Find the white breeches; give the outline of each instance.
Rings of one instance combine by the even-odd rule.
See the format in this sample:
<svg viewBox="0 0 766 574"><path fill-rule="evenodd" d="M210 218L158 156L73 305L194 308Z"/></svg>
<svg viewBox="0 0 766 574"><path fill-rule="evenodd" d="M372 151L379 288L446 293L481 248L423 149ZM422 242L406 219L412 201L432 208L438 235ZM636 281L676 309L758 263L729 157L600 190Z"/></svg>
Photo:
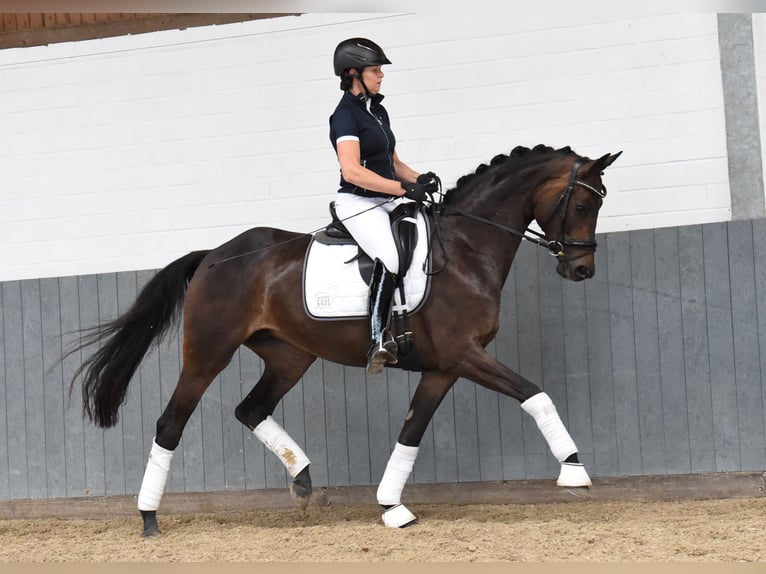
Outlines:
<svg viewBox="0 0 766 574"><path fill-rule="evenodd" d="M403 201L399 198L392 196L393 201L383 198L370 198L348 193L337 193L335 203L336 213L363 251L373 259L380 259L388 271L398 275L399 269L398 252L391 232L389 214Z"/></svg>

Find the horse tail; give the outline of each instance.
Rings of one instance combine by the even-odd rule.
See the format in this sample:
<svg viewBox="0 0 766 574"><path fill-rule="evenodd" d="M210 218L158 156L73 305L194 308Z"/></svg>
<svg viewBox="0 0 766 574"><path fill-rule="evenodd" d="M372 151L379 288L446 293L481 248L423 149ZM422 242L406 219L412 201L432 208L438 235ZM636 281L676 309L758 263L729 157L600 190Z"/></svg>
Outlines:
<svg viewBox="0 0 766 574"><path fill-rule="evenodd" d="M210 250L192 252L174 261L157 273L141 291L131 308L119 317L107 323L83 330L87 334L81 337L77 345L66 353L67 356L99 341L107 341L94 354L82 363L73 376L70 388L70 394L77 378L82 375L82 396L84 413L98 426L105 428L114 426L118 420L118 409L125 402L128 386L136 370L152 343L159 342L178 318L189 282L203 259Z"/></svg>

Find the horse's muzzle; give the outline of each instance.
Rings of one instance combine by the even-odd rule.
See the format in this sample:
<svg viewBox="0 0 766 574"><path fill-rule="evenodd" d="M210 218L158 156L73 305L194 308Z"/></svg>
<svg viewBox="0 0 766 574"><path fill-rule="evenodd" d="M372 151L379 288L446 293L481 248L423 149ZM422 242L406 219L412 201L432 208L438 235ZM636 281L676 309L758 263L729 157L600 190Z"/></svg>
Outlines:
<svg viewBox="0 0 766 574"><path fill-rule="evenodd" d="M557 265L556 269L558 274L566 279L578 282L583 280L592 278L595 273L595 267L592 263L588 264L581 263L578 265L573 265L574 261L560 260Z"/></svg>

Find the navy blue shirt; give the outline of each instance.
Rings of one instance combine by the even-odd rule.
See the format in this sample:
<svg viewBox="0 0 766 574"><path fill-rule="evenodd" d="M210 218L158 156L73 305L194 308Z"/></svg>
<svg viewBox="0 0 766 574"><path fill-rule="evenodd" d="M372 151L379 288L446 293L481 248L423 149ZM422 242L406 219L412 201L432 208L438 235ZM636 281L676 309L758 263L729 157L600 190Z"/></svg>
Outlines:
<svg viewBox="0 0 766 574"><path fill-rule="evenodd" d="M396 179L393 157L396 141L390 126L389 114L380 103L384 96L378 93L371 97L369 111L363 94L355 96L347 90L329 119L330 127L330 140L336 152L338 140L351 139L359 141L361 165L387 179ZM353 193L370 197L391 197L387 194L379 193L358 187L344 180L341 172L339 192Z"/></svg>

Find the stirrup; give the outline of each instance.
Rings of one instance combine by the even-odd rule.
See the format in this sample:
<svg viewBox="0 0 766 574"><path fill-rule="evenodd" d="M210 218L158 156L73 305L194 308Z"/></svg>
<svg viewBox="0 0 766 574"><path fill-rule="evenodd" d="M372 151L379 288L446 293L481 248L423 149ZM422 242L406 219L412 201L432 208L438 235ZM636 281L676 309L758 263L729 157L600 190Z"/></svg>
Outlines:
<svg viewBox="0 0 766 574"><path fill-rule="evenodd" d="M397 343L392 340L388 340L382 343L373 342L368 354L367 372L371 374L379 374L387 364L395 364L398 362L397 353Z"/></svg>

